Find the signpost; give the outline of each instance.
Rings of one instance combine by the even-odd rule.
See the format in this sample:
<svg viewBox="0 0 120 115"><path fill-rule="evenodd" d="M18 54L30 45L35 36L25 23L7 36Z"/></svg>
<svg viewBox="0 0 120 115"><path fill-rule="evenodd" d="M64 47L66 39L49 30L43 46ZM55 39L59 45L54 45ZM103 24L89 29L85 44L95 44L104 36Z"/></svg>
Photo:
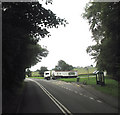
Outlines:
<svg viewBox="0 0 120 115"><path fill-rule="evenodd" d="M85 67L86 71L87 69L88 77L88 81L89 79L89 71L88 67Z"/></svg>

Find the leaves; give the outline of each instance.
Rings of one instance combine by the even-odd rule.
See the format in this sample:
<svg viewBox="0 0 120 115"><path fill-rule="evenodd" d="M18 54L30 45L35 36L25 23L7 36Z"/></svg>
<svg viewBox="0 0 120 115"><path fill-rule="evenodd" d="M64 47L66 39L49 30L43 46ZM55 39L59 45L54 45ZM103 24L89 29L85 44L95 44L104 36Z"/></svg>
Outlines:
<svg viewBox="0 0 120 115"><path fill-rule="evenodd" d="M42 57L46 57L48 53L48 51L46 48L42 48L39 44L38 46L38 41L46 36L50 36L50 33L48 32L48 28L51 28L66 24L67 21L58 17L50 10L48 10L42 7L42 5L38 2L3 2L2 5L2 49L3 53L2 58L3 66L2 64L3 74L3 82L4 86L8 88L11 83L14 84L18 82L18 81L22 81L25 77L25 68L29 68L42 60ZM47 0L47 2L51 2L51 0Z"/></svg>
<svg viewBox="0 0 120 115"><path fill-rule="evenodd" d="M54 67L56 68L53 70L66 71L67 70L68 71L73 69L73 66L68 64L64 61L63 60L59 60L58 63L58 65Z"/></svg>
<svg viewBox="0 0 120 115"><path fill-rule="evenodd" d="M90 29L93 35L92 38L95 42L96 40L96 45L92 46L89 46L86 51L94 58L97 63L97 65L98 69L103 70L107 70L108 73L114 76L114 78L118 78L119 75L115 73L119 73L120 67L115 65L119 63L120 65L120 61L118 59L120 56L120 50L119 52L120 45L119 47L120 39L119 41L120 34L118 33L120 24L119 21L119 16L120 18L119 11L120 11L119 4L114 2L100 3L102 2L94 2L92 3L87 4L85 9L85 13L83 13L83 18L86 18L88 21L90 25Z"/></svg>
<svg viewBox="0 0 120 115"><path fill-rule="evenodd" d="M43 78L44 76L44 72L49 70L47 68L47 67L42 66L39 71L39 73Z"/></svg>

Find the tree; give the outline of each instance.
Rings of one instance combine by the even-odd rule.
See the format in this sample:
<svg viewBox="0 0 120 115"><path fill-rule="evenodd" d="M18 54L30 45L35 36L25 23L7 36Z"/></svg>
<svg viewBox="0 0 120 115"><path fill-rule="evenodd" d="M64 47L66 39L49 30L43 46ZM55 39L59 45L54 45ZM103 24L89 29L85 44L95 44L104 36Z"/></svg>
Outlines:
<svg viewBox="0 0 120 115"><path fill-rule="evenodd" d="M88 47L86 51L94 58L97 63L97 68L100 70L106 70L108 74L112 76L114 79L119 80L120 72L120 44L119 46L120 42L119 37L120 37L119 28L120 25L119 20L120 15L119 14L120 10L119 5L117 2L108 2L106 3L95 2L87 4L85 9L85 13L83 13L83 18L89 19L88 20L90 25L90 29L93 35L92 38L95 42L96 40L96 45L90 46Z"/></svg>
<svg viewBox="0 0 120 115"><path fill-rule="evenodd" d="M41 47L38 43L38 41L48 35L49 36L48 28L56 27L59 25L63 25L67 23L65 19L61 19L54 14L51 10L47 10L44 8L42 6L39 2L3 2L2 5L2 54L2 64L3 84L3 89L10 89L10 87L14 87L14 85L21 84L23 80L25 77L25 69L30 67L34 65L38 62L41 61L42 57L46 57L48 53L47 49Z"/></svg>
<svg viewBox="0 0 120 115"><path fill-rule="evenodd" d="M26 75L29 77L33 76L32 75L32 71L31 73L30 69L27 69L26 71Z"/></svg>
<svg viewBox="0 0 120 115"><path fill-rule="evenodd" d="M48 67L41 67L39 71L39 73L43 78L44 76L44 72L49 70L46 68Z"/></svg>
<svg viewBox="0 0 120 115"><path fill-rule="evenodd" d="M64 25L67 23L65 19L62 19L58 17L50 10L48 10L42 7L42 5L38 2L2 2L2 95L3 99L2 112L4 113L8 113L7 109L10 108L11 104L9 107L5 107L10 103L8 103L11 98L15 94L16 88L21 87L23 81L25 77L25 72L26 68L29 68L34 65L38 62L41 61L42 57L46 57L48 53L48 51L46 48L42 48L37 42L46 36L50 36L50 33L48 32L48 28L58 27L60 25Z"/></svg>
<svg viewBox="0 0 120 115"><path fill-rule="evenodd" d="M63 71L68 70L68 71L73 69L73 66L68 64L64 61L63 60L59 60L58 63L57 67L56 65L54 69L54 70L58 70Z"/></svg>

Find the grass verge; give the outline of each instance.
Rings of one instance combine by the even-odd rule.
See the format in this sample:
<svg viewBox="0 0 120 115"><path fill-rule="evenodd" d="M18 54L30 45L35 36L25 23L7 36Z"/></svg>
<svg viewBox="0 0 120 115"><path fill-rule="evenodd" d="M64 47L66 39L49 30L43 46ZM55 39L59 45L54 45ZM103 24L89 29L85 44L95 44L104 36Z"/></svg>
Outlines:
<svg viewBox="0 0 120 115"><path fill-rule="evenodd" d="M112 79L108 77L105 77L105 86L96 85L96 78L94 77L90 77L88 80L88 77L81 78L84 76L79 76L80 78L80 83L82 83L86 81L87 85L91 85L92 86L96 89L102 92L103 93L114 96L115 97L119 96L118 95L118 82L117 81ZM62 78L64 79L59 79L59 80L67 82L75 82L78 80L75 78Z"/></svg>
<svg viewBox="0 0 120 115"><path fill-rule="evenodd" d="M31 78L42 79L44 79L44 77L28 77Z"/></svg>

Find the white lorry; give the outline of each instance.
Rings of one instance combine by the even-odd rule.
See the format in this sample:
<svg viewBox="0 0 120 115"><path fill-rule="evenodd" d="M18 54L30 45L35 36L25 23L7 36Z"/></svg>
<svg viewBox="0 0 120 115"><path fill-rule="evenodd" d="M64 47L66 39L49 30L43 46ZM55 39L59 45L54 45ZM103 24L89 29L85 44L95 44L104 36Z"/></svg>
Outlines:
<svg viewBox="0 0 120 115"><path fill-rule="evenodd" d="M44 78L48 80L51 79L64 78L68 78L77 77L78 75L77 71L57 71L51 70L53 71L45 71L44 74Z"/></svg>

